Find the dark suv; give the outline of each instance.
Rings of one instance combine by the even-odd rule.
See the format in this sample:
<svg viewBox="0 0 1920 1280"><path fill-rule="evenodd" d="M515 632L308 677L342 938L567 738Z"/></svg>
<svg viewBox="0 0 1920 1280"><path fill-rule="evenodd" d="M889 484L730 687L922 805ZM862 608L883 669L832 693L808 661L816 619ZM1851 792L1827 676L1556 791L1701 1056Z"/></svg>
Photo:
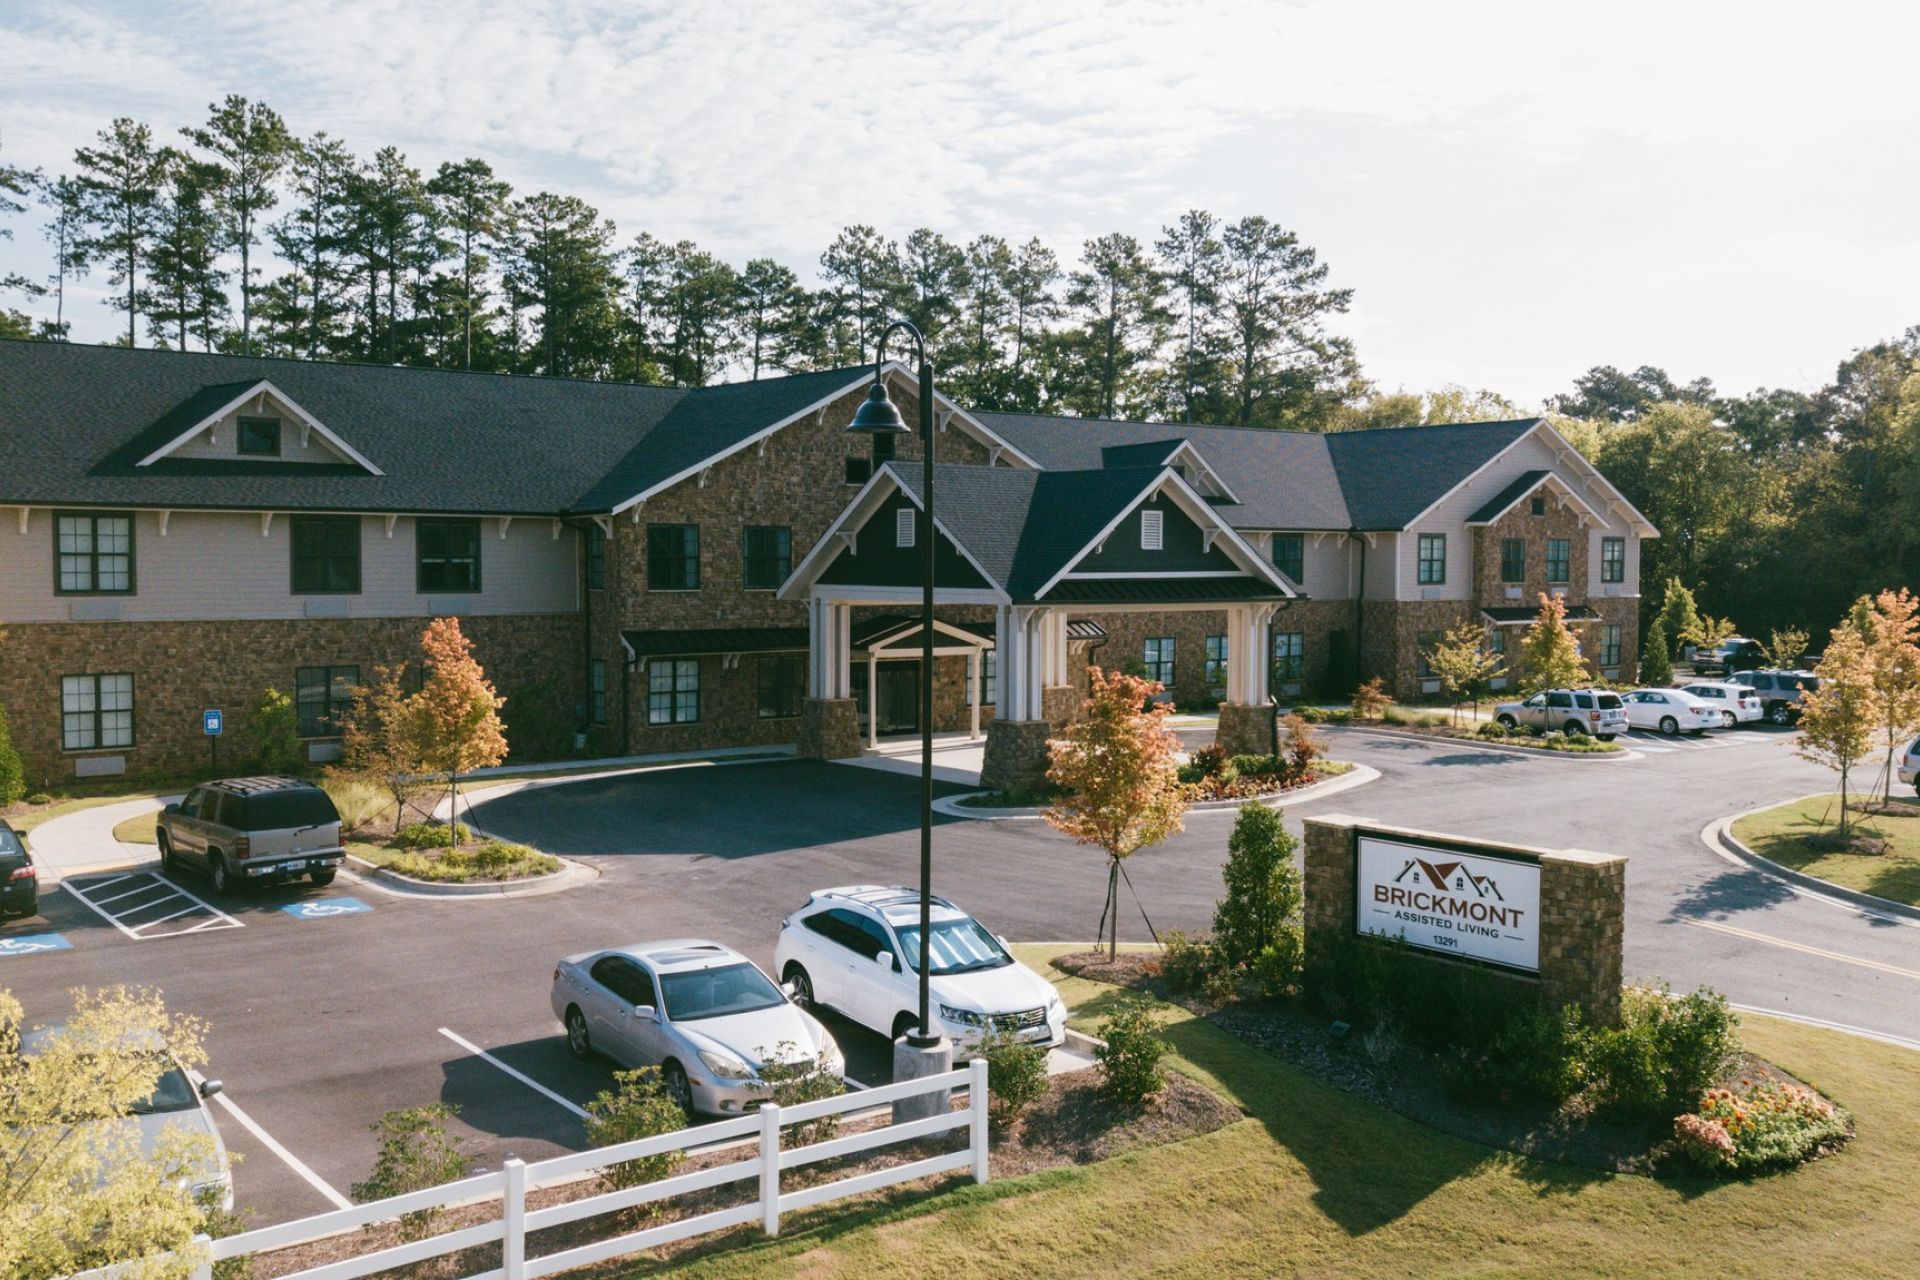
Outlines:
<svg viewBox="0 0 1920 1280"><path fill-rule="evenodd" d="M223 894L240 883L280 883L306 874L317 886L331 883L344 856L339 815L327 792L309 783L289 777L256 777L223 780L196 787L178 804L168 805L158 819L157 842L163 870L172 871L185 867L204 871Z"/></svg>
<svg viewBox="0 0 1920 1280"><path fill-rule="evenodd" d="M37 914L37 871L21 837L5 821L0 821L0 917L12 914L31 916Z"/></svg>
<svg viewBox="0 0 1920 1280"><path fill-rule="evenodd" d="M1811 672L1769 669L1744 671L1733 676L1730 682L1752 689L1761 699L1765 716L1769 723L1783 726L1792 723L1799 715L1801 700L1804 690L1819 688L1819 678Z"/></svg>
<svg viewBox="0 0 1920 1280"><path fill-rule="evenodd" d="M1736 637L1723 642L1712 650L1697 655L1694 662L1695 672L1701 674L1710 673L1731 676L1738 672L1758 669L1767 666L1767 656L1764 646L1754 640Z"/></svg>

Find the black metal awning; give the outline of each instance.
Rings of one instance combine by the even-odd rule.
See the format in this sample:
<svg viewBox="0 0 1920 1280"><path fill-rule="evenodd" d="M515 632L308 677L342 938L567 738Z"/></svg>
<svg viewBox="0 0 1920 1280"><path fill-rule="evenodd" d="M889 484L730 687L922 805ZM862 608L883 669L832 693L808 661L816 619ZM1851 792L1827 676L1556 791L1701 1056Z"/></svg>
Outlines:
<svg viewBox="0 0 1920 1280"><path fill-rule="evenodd" d="M1069 619L1067 625L1067 632L1069 641L1085 641L1089 642L1104 641L1108 639L1108 633L1093 619Z"/></svg>
<svg viewBox="0 0 1920 1280"><path fill-rule="evenodd" d="M696 656L720 654L786 652L805 652L809 647L809 635L806 627L762 627L758 628L715 628L709 629L622 631L622 638L637 658L668 656Z"/></svg>

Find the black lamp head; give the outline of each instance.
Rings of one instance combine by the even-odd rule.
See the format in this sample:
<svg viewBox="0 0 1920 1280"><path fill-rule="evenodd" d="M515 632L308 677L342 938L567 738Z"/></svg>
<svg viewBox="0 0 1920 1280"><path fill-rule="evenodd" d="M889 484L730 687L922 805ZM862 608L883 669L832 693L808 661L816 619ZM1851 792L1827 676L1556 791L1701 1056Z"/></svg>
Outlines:
<svg viewBox="0 0 1920 1280"><path fill-rule="evenodd" d="M858 409L847 429L849 433L869 433L906 434L909 429L898 409L888 397L882 380L876 378L869 391L866 399Z"/></svg>

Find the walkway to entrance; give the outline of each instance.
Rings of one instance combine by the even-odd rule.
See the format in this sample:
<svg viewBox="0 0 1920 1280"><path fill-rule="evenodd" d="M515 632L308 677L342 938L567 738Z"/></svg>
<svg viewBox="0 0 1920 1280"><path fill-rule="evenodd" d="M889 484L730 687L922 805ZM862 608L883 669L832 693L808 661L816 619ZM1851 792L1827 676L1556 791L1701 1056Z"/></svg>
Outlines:
<svg viewBox="0 0 1920 1280"><path fill-rule="evenodd" d="M934 736L934 773L935 780L978 787L984 761L985 739L959 733L947 733ZM869 748L862 756L834 761L838 763L919 777L921 767L921 739L917 736L882 738L876 748Z"/></svg>

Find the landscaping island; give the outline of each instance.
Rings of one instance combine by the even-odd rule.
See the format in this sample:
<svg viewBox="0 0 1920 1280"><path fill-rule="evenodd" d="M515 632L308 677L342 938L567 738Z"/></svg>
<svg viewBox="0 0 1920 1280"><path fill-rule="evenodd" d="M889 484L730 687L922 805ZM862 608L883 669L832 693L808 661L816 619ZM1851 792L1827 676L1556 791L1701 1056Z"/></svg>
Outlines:
<svg viewBox="0 0 1920 1280"><path fill-rule="evenodd" d="M1730 834L1761 857L1790 869L1843 888L1911 906L1920 906L1920 799L1896 796L1889 804L1862 807L1855 797L1847 837L1838 834L1839 796L1830 794L1798 800L1743 817L1733 823Z"/></svg>

